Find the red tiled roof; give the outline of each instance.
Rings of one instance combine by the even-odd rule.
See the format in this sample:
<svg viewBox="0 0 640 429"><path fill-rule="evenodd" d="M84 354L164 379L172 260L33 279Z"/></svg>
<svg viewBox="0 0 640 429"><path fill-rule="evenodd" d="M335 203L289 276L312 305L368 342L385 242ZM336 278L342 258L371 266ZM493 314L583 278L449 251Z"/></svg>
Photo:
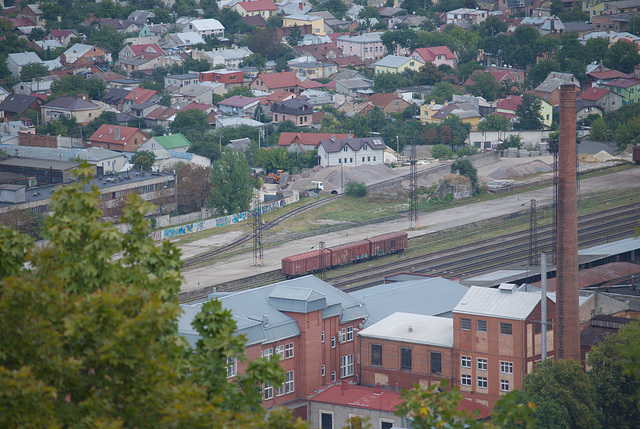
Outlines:
<svg viewBox="0 0 640 429"><path fill-rule="evenodd" d="M263 73L258 76L264 83L268 88L273 89L282 88L300 85L300 81L295 74L295 72L289 71L290 72L270 73Z"/></svg>
<svg viewBox="0 0 640 429"><path fill-rule="evenodd" d="M144 54L153 53L162 55L163 53L162 49L155 43L150 44L130 45L129 47L136 57Z"/></svg>
<svg viewBox="0 0 640 429"><path fill-rule="evenodd" d="M595 71L588 73L588 76L592 77L596 79L605 80L621 78L626 76L627 75L619 71L608 69L610 70L599 71Z"/></svg>
<svg viewBox="0 0 640 429"><path fill-rule="evenodd" d="M366 101L373 103L376 107L383 108L385 107L394 100L401 98L395 93L375 93L369 97Z"/></svg>
<svg viewBox="0 0 640 429"><path fill-rule="evenodd" d="M51 36L57 38L64 38L70 35L75 35L75 33L71 30L65 30L53 29L49 32Z"/></svg>
<svg viewBox="0 0 640 429"><path fill-rule="evenodd" d="M156 94L158 94L158 91L141 88L134 88L130 93L125 96L124 100L133 100L136 104L140 104L148 101Z"/></svg>
<svg viewBox="0 0 640 429"><path fill-rule="evenodd" d="M241 17L241 20L245 23L252 26L259 27L265 27L267 26L267 22L259 15L254 15L252 16L247 16Z"/></svg>
<svg viewBox="0 0 640 429"><path fill-rule="evenodd" d="M598 88L594 87L586 90L584 92L577 96L578 99L596 101L604 97L607 93L612 92L608 89L604 88Z"/></svg>
<svg viewBox="0 0 640 429"><path fill-rule="evenodd" d="M264 98L265 101L270 102L279 102L284 101L291 98L295 98L296 97L295 93L290 92L288 91L280 90L276 90L271 94L265 97Z"/></svg>
<svg viewBox="0 0 640 429"><path fill-rule="evenodd" d="M606 84L608 86L627 88L635 85L640 84L640 79L634 78L620 78Z"/></svg>
<svg viewBox="0 0 640 429"><path fill-rule="evenodd" d="M522 102L522 97L513 95L502 100L497 104L496 108L499 109L507 110L511 111L515 111L518 105L519 106Z"/></svg>
<svg viewBox="0 0 640 429"><path fill-rule="evenodd" d="M342 67L350 65L357 66L364 66L366 63L357 56L355 55L350 55L352 56L339 57L330 59L329 61L331 61Z"/></svg>
<svg viewBox="0 0 640 429"><path fill-rule="evenodd" d="M245 11L249 12L253 12L265 10L278 10L278 7L272 2L268 0L256 0L252 1L245 1L238 3Z"/></svg>
<svg viewBox="0 0 640 429"><path fill-rule="evenodd" d="M337 81L333 80L331 81L324 86L329 89L336 90L336 82Z"/></svg>
<svg viewBox="0 0 640 429"><path fill-rule="evenodd" d="M234 96L221 101L217 104L235 107L240 107L242 108L251 104L257 101L259 101L258 98L242 96L238 95Z"/></svg>
<svg viewBox="0 0 640 429"><path fill-rule="evenodd" d="M181 109L182 110L195 109L205 112L214 106L212 106L212 105L196 101L193 101Z"/></svg>
<svg viewBox="0 0 640 429"><path fill-rule="evenodd" d="M298 86L308 89L319 88L321 88L325 86L319 82L312 80L308 79L306 80L301 82Z"/></svg>
<svg viewBox="0 0 640 429"><path fill-rule="evenodd" d="M148 139L151 137L149 136L138 128L106 124L102 124L87 141L124 145L136 132L140 131ZM117 141L115 137L117 128L119 128L120 137Z"/></svg>
<svg viewBox="0 0 640 429"><path fill-rule="evenodd" d="M13 23L14 27L29 26L34 26L35 24L34 22L27 18L12 18L9 20Z"/></svg>
<svg viewBox="0 0 640 429"><path fill-rule="evenodd" d="M449 48L445 46L440 46L436 47L419 48L414 50L412 54L416 53L426 61L435 61L438 55L444 55L446 59L455 59L455 55L451 52Z"/></svg>
<svg viewBox="0 0 640 429"><path fill-rule="evenodd" d="M514 113L498 112L494 112L491 114L502 116L507 118L510 119L516 118L518 116Z"/></svg>
<svg viewBox="0 0 640 429"><path fill-rule="evenodd" d="M317 124L321 123L324 117L325 117L325 113L321 111L314 111L312 114L312 123Z"/></svg>
<svg viewBox="0 0 640 429"><path fill-rule="evenodd" d="M351 33L347 32L344 32L340 33L330 33L326 35L331 39L331 41L335 43L337 40L337 38L343 35L351 35Z"/></svg>
<svg viewBox="0 0 640 429"><path fill-rule="evenodd" d="M304 145L317 145L321 141L330 139L332 135L337 139L346 139L350 137L349 134L331 133L320 133L288 132L282 132L279 137L278 146L289 146L297 139Z"/></svg>

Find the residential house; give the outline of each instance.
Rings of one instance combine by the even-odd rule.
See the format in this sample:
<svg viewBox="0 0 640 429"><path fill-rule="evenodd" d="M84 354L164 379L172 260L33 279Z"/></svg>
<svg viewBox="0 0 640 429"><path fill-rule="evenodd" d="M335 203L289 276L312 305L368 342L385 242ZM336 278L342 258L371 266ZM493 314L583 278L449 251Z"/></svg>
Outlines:
<svg viewBox="0 0 640 429"><path fill-rule="evenodd" d="M522 97L520 96L511 95L497 102L495 113L513 120L517 119L517 108L522 102ZM546 129L550 128L553 118L553 106L545 100L541 100L540 114L542 117L542 122L545 128Z"/></svg>
<svg viewBox="0 0 640 429"><path fill-rule="evenodd" d="M497 10L502 11L504 15L509 16L519 14L527 14L527 11L531 8L532 4L532 0L498 0L497 6L498 6Z"/></svg>
<svg viewBox="0 0 640 429"><path fill-rule="evenodd" d="M163 50L175 51L179 51L179 52L192 49L195 46L205 44L203 37L198 32L192 31L187 32L173 33L167 34L162 38L159 44Z"/></svg>
<svg viewBox="0 0 640 429"><path fill-rule="evenodd" d="M106 124L102 124L87 140L91 146L121 152L134 152L142 145L150 139L150 136L138 128Z"/></svg>
<svg viewBox="0 0 640 429"><path fill-rule="evenodd" d="M12 53L7 55L7 66L11 74L14 79L19 79L22 68L27 65L34 63L38 64L42 64L43 62L36 53L32 52L24 52L22 53Z"/></svg>
<svg viewBox="0 0 640 429"><path fill-rule="evenodd" d="M532 91L533 93L553 106L559 105L560 97L560 87L563 85L574 85L579 91L580 87L580 82L570 73L551 72L541 84Z"/></svg>
<svg viewBox="0 0 640 429"><path fill-rule="evenodd" d="M224 38L224 31L225 27L218 20L210 18L211 19L197 19L190 22L183 29L183 31L195 32L203 38L207 36L214 37L219 39Z"/></svg>
<svg viewBox="0 0 640 429"><path fill-rule="evenodd" d="M446 24L453 24L457 25L464 24L480 24L486 20L488 16L488 11L480 9L470 9L465 7L449 11L446 14Z"/></svg>
<svg viewBox="0 0 640 429"><path fill-rule="evenodd" d="M209 62L212 68L222 65L228 68L238 68L243 59L253 54L253 52L245 47L237 47L230 49L222 49L210 51L206 51L194 50L192 53L192 57L197 60L204 59Z"/></svg>
<svg viewBox="0 0 640 429"><path fill-rule="evenodd" d="M606 88L592 87L577 96L577 100L586 100L595 102L599 106L603 108L605 112L615 111L621 107L623 103L623 96Z"/></svg>
<svg viewBox="0 0 640 429"><path fill-rule="evenodd" d="M245 16L240 18L242 22L252 27L261 28L266 28L268 25L265 19L263 18L259 15L255 15L253 16Z"/></svg>
<svg viewBox="0 0 640 429"><path fill-rule="evenodd" d="M117 88L113 88L106 93L100 101L109 105L113 107L113 108L117 108L123 102L125 97L132 91L128 89Z"/></svg>
<svg viewBox="0 0 640 429"><path fill-rule="evenodd" d="M369 97L366 101L371 103L382 110L385 115L389 117L391 113L398 113L404 111L411 104L405 100L396 93L376 93Z"/></svg>
<svg viewBox="0 0 640 429"><path fill-rule="evenodd" d="M271 110L274 123L280 123L288 120L293 122L296 126L310 126L313 122L313 106L305 99L293 99L281 102L277 102L271 105Z"/></svg>
<svg viewBox="0 0 640 429"><path fill-rule="evenodd" d="M295 26L299 27L303 27L307 25L311 25L312 30L312 34L322 36L327 34L327 30L324 22L324 18L317 16L297 14L293 15L283 16L283 28L293 27Z"/></svg>
<svg viewBox="0 0 640 429"><path fill-rule="evenodd" d="M498 78L506 74L515 82L520 83L524 81L525 77L525 70L508 67L501 67L493 65L485 66L485 70L488 70L492 72L502 72L494 74L497 81L502 80Z"/></svg>
<svg viewBox="0 0 640 429"><path fill-rule="evenodd" d="M633 31L633 29L628 27L634 16L637 16L637 12L614 13L606 13L606 11L603 15L591 16L591 23L595 29L610 30L608 31L622 32ZM635 4L634 0L628 0L627 3ZM608 2L605 4L612 3L617 3L615 2Z"/></svg>
<svg viewBox="0 0 640 429"><path fill-rule="evenodd" d="M260 101L258 98L242 96L234 96L218 102L220 112L230 116L244 117L245 116L252 116Z"/></svg>
<svg viewBox="0 0 640 429"><path fill-rule="evenodd" d="M307 401L307 395L314 393L316 389L338 380L348 381L355 380L356 355L358 351L354 333L367 317L366 307L345 293L313 276L306 276L261 287L246 290L217 297L223 308L228 311L238 323L236 333L246 337L245 354L249 361L262 357L278 356L280 366L285 370L285 382L281 385L265 384L262 388L264 406L270 408L276 405L292 404L296 401ZM178 331L193 347L200 336L190 324L202 308L202 304L182 305L183 312L178 323ZM227 378L231 381L246 369L247 363L230 358L227 363Z"/></svg>
<svg viewBox="0 0 640 429"><path fill-rule="evenodd" d="M187 152L191 145L190 141L185 136L180 133L175 134L171 134L164 136L157 136L150 139L139 148L138 151L147 150L155 150L160 147L166 150L181 152Z"/></svg>
<svg viewBox="0 0 640 429"><path fill-rule="evenodd" d="M40 98L32 95L8 94L0 104L0 115L6 120L12 120L17 119L24 115L27 110L31 110L40 113L40 108L44 101Z"/></svg>
<svg viewBox="0 0 640 429"><path fill-rule="evenodd" d="M324 43L309 45L296 46L292 48L295 54L299 56L311 55L318 61L325 61L337 58L342 56L342 50L338 48L336 43L331 42L329 43Z"/></svg>
<svg viewBox="0 0 640 429"><path fill-rule="evenodd" d="M133 88L124 98L118 108L121 112L125 112L129 110L134 105L150 102L154 103L158 103L162 97L158 91L141 88Z"/></svg>
<svg viewBox="0 0 640 429"><path fill-rule="evenodd" d="M640 70L637 65L636 67L633 78L620 78L605 84L603 86L622 97L622 104L636 103L640 102Z"/></svg>
<svg viewBox="0 0 640 429"><path fill-rule="evenodd" d="M218 83L224 85L224 91L225 93L234 86L244 86L244 75L243 71L235 69L228 69L219 69L200 73L198 78L199 82L209 82Z"/></svg>
<svg viewBox="0 0 640 429"><path fill-rule="evenodd" d="M85 67L87 66L107 64L111 61L111 53L97 46L77 43L60 55L60 62L67 67L73 66L74 67Z"/></svg>
<svg viewBox="0 0 640 429"><path fill-rule="evenodd" d="M333 58L328 61L332 62L338 66L338 70L343 71L349 69L349 68L360 69L364 68L366 66L366 62L361 59L355 55L347 56Z"/></svg>
<svg viewBox="0 0 640 429"><path fill-rule="evenodd" d="M423 63L430 62L434 64L437 67L444 64L454 69L457 59L454 53L446 46L436 46L438 47L417 48L410 55L411 58L422 61Z"/></svg>
<svg viewBox="0 0 640 429"><path fill-rule="evenodd" d="M614 80L620 78L624 78L628 75L619 71L606 68L600 64L596 69L591 71L587 73L587 81L593 86L601 87L601 86Z"/></svg>
<svg viewBox="0 0 640 429"><path fill-rule="evenodd" d="M277 90L265 97L260 97L260 102L266 105L270 105L276 102L280 102L292 99L297 98L296 94L286 91L281 90Z"/></svg>
<svg viewBox="0 0 640 429"><path fill-rule="evenodd" d="M37 78L30 82L20 82L14 85L12 89L14 93L18 94L31 95L36 94L47 95L51 94L51 85L56 81L60 80L59 77L54 75L55 76L46 76L42 78Z"/></svg>
<svg viewBox="0 0 640 429"><path fill-rule="evenodd" d="M158 56L162 56L165 54L164 52L157 43L151 43L149 44L127 45L120 51L118 56L119 60L122 60L132 58L154 58Z"/></svg>
<svg viewBox="0 0 640 429"><path fill-rule="evenodd" d="M336 91L341 94L353 97L361 98L365 98L373 93L373 84L372 80L355 78L353 79L343 79L335 81Z"/></svg>
<svg viewBox="0 0 640 429"><path fill-rule="evenodd" d="M275 2L278 7L277 15L287 15L304 14L308 14L313 8L311 4L306 0L284 0L277 2Z"/></svg>
<svg viewBox="0 0 640 429"><path fill-rule="evenodd" d="M424 63L422 60L409 57L404 57L393 55L387 55L387 56L373 64L375 74L390 73L398 74L403 72L406 70L411 70L418 71Z"/></svg>
<svg viewBox="0 0 640 429"><path fill-rule="evenodd" d="M332 94L326 91L315 89L308 89L300 94L300 98L305 98L307 102L313 106L317 106L330 105L332 108L334 103ZM314 123L321 122L321 119L317 122L314 117Z"/></svg>
<svg viewBox="0 0 640 429"><path fill-rule="evenodd" d="M138 10L129 14L126 20L134 23L139 26L142 26L151 22L151 18L155 18L155 14L153 12L142 10Z"/></svg>
<svg viewBox="0 0 640 429"><path fill-rule="evenodd" d="M157 56L152 58L145 57L122 59L124 60L118 60L117 66L121 68L126 72L130 73L135 71L139 71L152 70L158 67L162 67L162 56Z"/></svg>
<svg viewBox="0 0 640 429"><path fill-rule="evenodd" d="M45 36L45 40L56 40L64 46L68 46L72 39L79 36L78 32L73 29L63 30L53 29Z"/></svg>
<svg viewBox="0 0 640 429"><path fill-rule="evenodd" d="M169 88L171 86L178 88L181 88L188 85L197 84L200 82L199 75L198 73L186 73L188 74L170 75L165 76L164 81L165 88Z"/></svg>
<svg viewBox="0 0 640 429"><path fill-rule="evenodd" d="M385 54L385 48L381 40L382 32L370 32L352 36L345 35L339 36L336 40L337 47L341 49L343 53L343 56L350 56L354 55L363 60L379 60L383 58Z"/></svg>
<svg viewBox="0 0 640 429"><path fill-rule="evenodd" d="M278 147L285 147L288 151L304 153L316 149L321 140L328 140L332 137L339 139L346 139L350 137L350 134L328 133L316 133L294 132L281 132L278 143Z"/></svg>
<svg viewBox="0 0 640 429"><path fill-rule="evenodd" d="M282 90L299 94L307 88L303 88L302 83L295 73L290 71L288 72L283 72L277 73L262 73L255 78L251 83L250 86L252 90L257 90L267 92L272 92L276 90Z"/></svg>
<svg viewBox="0 0 640 429"><path fill-rule="evenodd" d="M130 108L127 113L133 117L139 119L141 119L154 110L159 106L156 102L148 101L143 103L137 104L133 104Z"/></svg>
<svg viewBox="0 0 640 429"><path fill-rule="evenodd" d="M605 110L595 102L591 100L577 99L576 102L576 122L586 118L591 115L596 115L603 116Z"/></svg>
<svg viewBox="0 0 640 429"><path fill-rule="evenodd" d="M193 84L185 86L180 89L172 94L172 100L187 100L195 102L203 103L209 105L213 104L213 89L210 85Z"/></svg>
<svg viewBox="0 0 640 429"><path fill-rule="evenodd" d="M170 124L174 119L177 113L177 110L170 107L161 106L157 106L155 109L145 115L144 120L146 126L152 128L150 127L158 126L168 128Z"/></svg>
<svg viewBox="0 0 640 429"><path fill-rule="evenodd" d="M375 109L375 107L372 103L368 102L361 102L347 101L342 104L337 108L338 112L343 113L348 117L353 117L358 116L365 115Z"/></svg>
<svg viewBox="0 0 640 429"><path fill-rule="evenodd" d="M424 123L440 124L450 115L457 116L460 122L470 124L472 130L476 130L481 118L480 113L469 103L450 103L446 102L442 105L436 104L433 100L428 104L424 104L420 109L420 120Z"/></svg>
<svg viewBox="0 0 640 429"><path fill-rule="evenodd" d="M402 25L402 28L406 28L414 30L420 30L423 24L429 20L425 16L412 15L405 15L403 16L396 16L389 19L387 23L387 29L391 30L395 29Z"/></svg>
<svg viewBox="0 0 640 429"><path fill-rule="evenodd" d="M63 116L70 118L74 117L79 124L84 125L99 117L102 111L101 107L82 98L62 96L48 103L41 106L43 124L57 120Z"/></svg>
<svg viewBox="0 0 640 429"><path fill-rule="evenodd" d="M370 137L366 138L353 138L341 139L331 138L320 142L318 146L318 155L320 160L320 164L324 167L342 165L346 166L375 165L384 163L384 152L387 147L382 138L378 137Z"/></svg>
<svg viewBox="0 0 640 429"><path fill-rule="evenodd" d="M448 381L449 386L455 385L454 370L453 329L453 319L419 314L397 312L359 332L361 353L360 381L366 385L373 386L378 385L402 389L411 389L417 384L426 387L441 383L443 379Z"/></svg>
<svg viewBox="0 0 640 429"><path fill-rule="evenodd" d="M131 21L121 19L109 18L102 18L97 21L99 28L103 28L107 27L113 29L119 33L123 34L139 32L143 25L139 25Z"/></svg>
<svg viewBox="0 0 640 429"><path fill-rule="evenodd" d="M232 8L234 10L242 17L249 16L259 16L266 20L271 17L276 15L278 8L271 0L255 0L253 1L241 1L236 3Z"/></svg>
<svg viewBox="0 0 640 429"><path fill-rule="evenodd" d="M305 55L288 61L287 63L291 71L295 73L297 77L302 78L307 77L311 79L316 79L327 78L334 74L338 71L338 67L333 63L316 61L314 57L310 55Z"/></svg>
<svg viewBox="0 0 640 429"><path fill-rule="evenodd" d="M25 18L32 22L35 26L45 26L46 22L43 18L43 12L39 8L39 4L31 4L27 5L18 12L18 18Z"/></svg>
<svg viewBox="0 0 640 429"><path fill-rule="evenodd" d="M44 51L50 50L51 51L64 47L59 41L55 40L35 40L33 43L40 49Z"/></svg>
<svg viewBox="0 0 640 429"><path fill-rule="evenodd" d="M555 303L547 298L547 320L541 321L541 293L519 291L517 285L503 284L497 289L472 286L453 311L454 341L454 376L458 382L463 397L492 408L503 395L511 391L522 388L522 381L525 375L533 372L535 362L541 360L541 336L546 335L548 357L553 356L554 350L553 334L555 317ZM545 330L542 321L546 324Z"/></svg>

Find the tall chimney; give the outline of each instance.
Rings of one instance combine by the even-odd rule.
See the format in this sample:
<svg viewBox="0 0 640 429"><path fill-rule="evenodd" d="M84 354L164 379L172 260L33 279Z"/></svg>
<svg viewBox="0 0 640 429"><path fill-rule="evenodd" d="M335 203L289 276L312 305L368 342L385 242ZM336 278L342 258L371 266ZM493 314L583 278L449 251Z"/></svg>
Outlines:
<svg viewBox="0 0 640 429"><path fill-rule="evenodd" d="M560 91L560 117L559 144L557 216L557 329L555 333L557 348L556 358L580 360L579 307L578 267L577 208L576 149L576 134L575 130L576 120L576 93L573 85L562 85Z"/></svg>
<svg viewBox="0 0 640 429"><path fill-rule="evenodd" d="M116 126L114 129L114 139L117 141L121 140L120 139L120 127Z"/></svg>

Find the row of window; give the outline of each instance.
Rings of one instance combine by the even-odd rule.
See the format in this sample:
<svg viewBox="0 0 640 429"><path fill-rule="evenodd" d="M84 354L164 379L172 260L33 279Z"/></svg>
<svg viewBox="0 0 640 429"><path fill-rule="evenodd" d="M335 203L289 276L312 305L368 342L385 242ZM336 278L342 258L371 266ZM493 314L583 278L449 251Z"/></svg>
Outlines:
<svg viewBox="0 0 640 429"><path fill-rule="evenodd" d="M294 357L294 342L283 345L275 346L275 354L278 355L280 360L289 359ZM266 349L262 352L262 356L266 358L270 358L273 354L274 349L270 348Z"/></svg>
<svg viewBox="0 0 640 429"><path fill-rule="evenodd" d="M487 377L481 376L477 376L477 388L482 389L487 389L488 385ZM471 375L463 374L462 373L460 382L462 386L472 386L472 379ZM500 382L500 390L507 392L510 390L509 380L501 379Z"/></svg>
<svg viewBox="0 0 640 429"><path fill-rule="evenodd" d="M345 328L341 328L338 332L338 342L342 343L349 342L353 341L354 337L354 332L353 327L349 327ZM331 337L331 348L336 348L336 337ZM321 331L321 342L324 343L325 341L325 331Z"/></svg>
<svg viewBox="0 0 640 429"><path fill-rule="evenodd" d="M286 371L286 376L285 381L282 385L278 386L276 390L276 396L281 396L285 394L289 394L294 392L294 371L292 370L287 372ZM274 387L268 382L264 384L263 391L263 395L265 400L272 399L274 396Z"/></svg>
<svg viewBox="0 0 640 429"><path fill-rule="evenodd" d="M349 160L348 162L346 157L345 159L344 157L344 162L342 158L339 158L339 163L345 163L345 164L349 163L353 163L353 158L351 157L352 158L348 158ZM373 158L374 163L376 160L376 156L370 157L372 156L367 156L367 162L371 162L372 158ZM365 162L365 158L364 155L362 158L362 162Z"/></svg>
<svg viewBox="0 0 640 429"><path fill-rule="evenodd" d="M400 348L400 369L410 371L412 370L412 349L408 348ZM442 372L442 354L439 352L430 352L430 372L433 374L438 374ZM371 365L381 367L383 363L382 360L382 345L376 344L371 344Z"/></svg>
<svg viewBox="0 0 640 429"><path fill-rule="evenodd" d="M513 362L500 361L499 364L501 373L509 374L513 374ZM477 358L477 369L479 370L486 371L488 368L488 362L486 358ZM461 368L471 368L472 362L472 358L469 356L461 356Z"/></svg>
<svg viewBox="0 0 640 429"><path fill-rule="evenodd" d="M500 334L507 335L512 335L512 324L500 322ZM460 318L461 322L460 329L463 330L470 331L472 327L471 319L465 318ZM477 320L476 329L479 332L487 332L487 320Z"/></svg>

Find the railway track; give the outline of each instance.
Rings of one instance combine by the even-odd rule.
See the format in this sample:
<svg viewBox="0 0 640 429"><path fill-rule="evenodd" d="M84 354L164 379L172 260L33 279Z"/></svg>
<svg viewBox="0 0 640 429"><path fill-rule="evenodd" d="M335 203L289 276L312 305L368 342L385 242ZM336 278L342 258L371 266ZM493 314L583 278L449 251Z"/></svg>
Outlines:
<svg viewBox="0 0 640 429"><path fill-rule="evenodd" d="M410 255L426 250L424 245L416 245L417 240L429 243L432 249L447 243L470 240L481 231L505 231L522 221L523 217L528 215L527 210L495 222L492 226L484 222L473 227L459 228L431 233L417 239L410 240L410 249L402 255L391 255L376 261L389 261L381 266L363 270L350 274L340 274L341 268L328 272L328 282L337 287L347 290L359 289L379 283L383 276L402 271L410 271L434 275L453 276L472 275L498 269L505 266L525 262L529 255L529 230L524 230L510 233L488 241L482 237L461 246L414 256ZM633 203L625 206L585 215L579 216L579 243L581 247L590 246L600 243L604 239L615 240L631 236L640 216L640 203ZM239 281L226 283L180 294L180 303L186 303L201 300L215 291L236 291L281 281L285 279L278 269ZM540 225L538 232L538 240L536 246L539 251L550 251L552 244L552 232L551 225ZM599 206L606 205L606 202L598 201ZM547 218L552 213L547 210ZM369 263L364 261L360 265ZM488 263L481 261L493 261Z"/></svg>

